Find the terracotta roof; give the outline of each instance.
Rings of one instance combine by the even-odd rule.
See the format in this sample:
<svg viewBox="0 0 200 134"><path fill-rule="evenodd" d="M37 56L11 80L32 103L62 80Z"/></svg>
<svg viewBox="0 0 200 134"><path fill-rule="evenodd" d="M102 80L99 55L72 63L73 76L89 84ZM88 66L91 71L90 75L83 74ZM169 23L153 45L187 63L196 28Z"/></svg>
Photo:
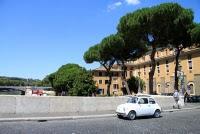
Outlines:
<svg viewBox="0 0 200 134"><path fill-rule="evenodd" d="M117 64L114 66L115 67L110 70L112 71L122 71ZM106 71L106 69L102 66L100 66L100 67L93 70L94 71ZM117 68L117 66L118 66L118 67Z"/></svg>

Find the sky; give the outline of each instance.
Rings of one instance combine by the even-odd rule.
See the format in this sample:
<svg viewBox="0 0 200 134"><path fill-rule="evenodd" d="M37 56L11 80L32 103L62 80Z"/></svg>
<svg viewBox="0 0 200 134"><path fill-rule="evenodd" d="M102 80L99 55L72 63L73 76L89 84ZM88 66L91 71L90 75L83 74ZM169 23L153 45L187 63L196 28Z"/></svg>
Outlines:
<svg viewBox="0 0 200 134"><path fill-rule="evenodd" d="M121 17L128 13L144 7L150 7L161 3L170 2L176 2L186 8L191 8L194 13L194 21L200 23L200 0L0 0L0 76L17 77L40 79L42 79L47 75L56 71L63 65L70 63L74 63L86 68L87 70L99 67L99 63L90 64L86 64L83 58L84 52L88 50L88 48L100 42L104 37L117 32L116 28Z"/></svg>

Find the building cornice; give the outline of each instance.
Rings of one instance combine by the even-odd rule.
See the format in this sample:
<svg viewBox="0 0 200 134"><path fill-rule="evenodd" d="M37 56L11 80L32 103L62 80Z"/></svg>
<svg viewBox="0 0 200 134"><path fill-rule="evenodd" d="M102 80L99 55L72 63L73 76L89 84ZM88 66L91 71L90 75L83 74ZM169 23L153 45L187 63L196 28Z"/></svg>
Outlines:
<svg viewBox="0 0 200 134"><path fill-rule="evenodd" d="M198 53L200 52L200 48L193 48L191 49L187 49L183 51L181 51L181 53L180 57L182 57L186 55ZM126 63L127 66L136 67L146 65L151 63L151 60L147 60L147 61L136 63ZM171 55L161 57L157 57L155 58L156 62L166 60L174 59L175 57L175 55L173 54L169 54Z"/></svg>

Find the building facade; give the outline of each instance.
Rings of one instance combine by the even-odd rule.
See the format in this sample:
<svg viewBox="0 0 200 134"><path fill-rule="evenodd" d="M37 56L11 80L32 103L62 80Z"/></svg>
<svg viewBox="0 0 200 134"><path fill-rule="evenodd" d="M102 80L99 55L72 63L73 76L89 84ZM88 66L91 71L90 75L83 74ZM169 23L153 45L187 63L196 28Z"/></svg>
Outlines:
<svg viewBox="0 0 200 134"><path fill-rule="evenodd" d="M98 69L93 70L93 80L95 81L97 89L97 93L101 95L106 95L107 93L107 85L109 81L109 77L107 75L105 68L101 66L102 67L96 68ZM112 80L110 88L110 93L113 95L122 95L122 93L121 88L123 87L122 82L122 78L121 80L122 74L122 73L121 69L117 66L116 65L111 69L112 75Z"/></svg>
<svg viewBox="0 0 200 134"><path fill-rule="evenodd" d="M179 60L179 73L177 73L181 75L181 82L178 83L182 86L178 86L185 90L189 87L191 88L190 93L193 95L200 95L200 48L187 48L182 51ZM157 94L170 94L174 92L174 80L175 58L175 53L173 50L167 49L162 49L158 51L157 51L155 56L156 62L156 67L154 77L154 93ZM144 80L145 82L145 88L143 92L145 93L149 93L149 72L151 67L150 62L150 57L148 54L144 56L135 61L131 61L126 63L127 67L127 71L126 78L128 79L132 76L137 76ZM106 80L108 80L107 76L101 74L105 74L105 69L102 68L104 67L97 68L99 69L94 70L94 79L96 82L99 89L104 89L104 93L103 91L102 94L106 94ZM112 78L114 80L112 84L111 85L111 95L113 91L118 94L122 94L121 90L123 86L121 78L121 71L117 65L116 65L112 71L117 72L119 74ZM99 76L100 73L101 76Z"/></svg>

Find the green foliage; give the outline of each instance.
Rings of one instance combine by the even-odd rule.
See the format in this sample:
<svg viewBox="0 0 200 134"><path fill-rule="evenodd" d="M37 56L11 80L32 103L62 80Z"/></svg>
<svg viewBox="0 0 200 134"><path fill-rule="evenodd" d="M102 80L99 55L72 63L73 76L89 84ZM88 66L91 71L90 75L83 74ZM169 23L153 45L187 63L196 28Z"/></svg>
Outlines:
<svg viewBox="0 0 200 134"><path fill-rule="evenodd" d="M200 45L200 24L196 24L195 26L191 31L192 43L194 43L200 46L199 43Z"/></svg>
<svg viewBox="0 0 200 134"><path fill-rule="evenodd" d="M120 47L118 46L124 43L122 39L117 35L111 35L107 37L106 37L102 40L100 44L97 44L91 47L85 52L83 57L84 57L85 62L88 63L98 62L107 69L114 64L115 60L114 56L118 53L118 52L117 48Z"/></svg>
<svg viewBox="0 0 200 134"><path fill-rule="evenodd" d="M147 44L152 47L151 56L151 64L152 68L149 74L149 84L150 94L153 90L153 78L155 70L155 56L156 48L163 47L167 47L169 46L175 48L178 52L176 56L176 61L178 61L180 51L184 48L188 47L192 45L191 40L191 30L193 27L193 13L190 9L186 9L182 7L176 3L165 3L149 8L143 8L128 14L121 18L120 22L118 26L118 31L120 35L124 38L126 45L131 46L136 46L137 49L137 44ZM177 83L176 77L177 67L175 69L175 83ZM193 39L196 38L193 33ZM192 31L197 35L195 30Z"/></svg>
<svg viewBox="0 0 200 134"><path fill-rule="evenodd" d="M146 44L156 44L158 48L159 47L167 46L169 44L175 45L179 45L182 44L185 48L186 46L191 44L190 41L189 31L192 25L193 21L193 13L190 9L186 9L182 8L179 4L175 3L165 3L149 8L143 8L136 11L132 13L127 14L126 16L122 17L118 26L118 30L119 32L127 43L133 45L134 41L137 45L138 41L139 41ZM152 35L154 39L153 41L149 41L148 37L148 33Z"/></svg>
<svg viewBox="0 0 200 134"><path fill-rule="evenodd" d="M89 48L89 50L84 53L84 59L86 63L101 62L102 61L100 57L99 48L99 44L97 44Z"/></svg>
<svg viewBox="0 0 200 134"><path fill-rule="evenodd" d="M37 79L28 79L13 77L4 77L0 76L0 86L36 86L40 85L40 83L41 81Z"/></svg>
<svg viewBox="0 0 200 134"><path fill-rule="evenodd" d="M112 34L114 35L111 35L103 39L100 46L100 57L103 57L101 58L107 61L116 61L122 53L121 54L121 49L123 49L125 45L124 41L120 36L116 34L117 35Z"/></svg>
<svg viewBox="0 0 200 134"><path fill-rule="evenodd" d="M69 95L78 96L86 96L90 95L95 91L95 87L94 82L93 82L91 73L89 72L85 69L76 64L66 64L59 68L57 72L52 75L56 76L53 78L53 83L54 87L58 93L59 92L66 91Z"/></svg>
<svg viewBox="0 0 200 134"><path fill-rule="evenodd" d="M109 82L107 86L107 93L109 97L110 95L110 85L112 80L112 76L111 71L110 71L113 65L116 61L119 56L117 55L123 54L121 50L124 46L124 42L122 38L118 35L111 35L109 36L104 38L101 42L101 43L94 46L90 47L88 51L85 52L84 57L85 62L88 63L99 62L106 70L107 74L109 77Z"/></svg>
<svg viewBox="0 0 200 134"><path fill-rule="evenodd" d="M48 75L41 81L40 85L41 83L41 86L48 86L51 87L49 86L54 87L54 83L53 83L55 78L55 74L57 73L53 73Z"/></svg>
<svg viewBox="0 0 200 134"><path fill-rule="evenodd" d="M140 80L140 87L142 92L144 89L145 83L141 78L137 77L133 77L135 76L131 77L130 80L129 78L127 82L130 89L130 92L134 92L136 95L138 92L139 82Z"/></svg>
<svg viewBox="0 0 200 134"><path fill-rule="evenodd" d="M93 92L94 94L96 87L94 85L94 80L93 82L92 77L91 73L90 73L85 70L81 71L77 77L76 77L74 82L73 84L73 88L69 91L69 95L78 96L85 96L92 95Z"/></svg>

